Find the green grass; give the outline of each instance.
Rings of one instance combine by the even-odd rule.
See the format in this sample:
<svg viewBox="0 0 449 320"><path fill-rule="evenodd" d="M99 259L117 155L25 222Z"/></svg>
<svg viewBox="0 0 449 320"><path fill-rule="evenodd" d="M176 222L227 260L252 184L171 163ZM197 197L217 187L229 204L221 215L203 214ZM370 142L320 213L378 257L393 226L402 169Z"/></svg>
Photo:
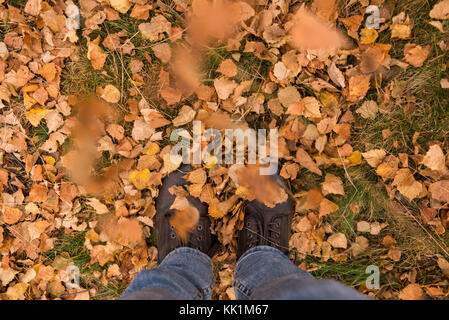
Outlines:
<svg viewBox="0 0 449 320"><path fill-rule="evenodd" d="M90 264L90 255L88 249L84 246L85 238L85 232L77 232L70 236L65 236L58 239L53 249L46 253L46 255L53 264L58 258L62 258L68 262L72 262L80 269L80 286L83 288L92 289L92 288L96 289L96 294L91 298L96 299L114 299L120 296L126 288L124 282L120 280L110 279L106 286L102 284L100 279L95 278L93 274L95 271L102 272L108 268L109 263L102 267L98 263Z"/></svg>

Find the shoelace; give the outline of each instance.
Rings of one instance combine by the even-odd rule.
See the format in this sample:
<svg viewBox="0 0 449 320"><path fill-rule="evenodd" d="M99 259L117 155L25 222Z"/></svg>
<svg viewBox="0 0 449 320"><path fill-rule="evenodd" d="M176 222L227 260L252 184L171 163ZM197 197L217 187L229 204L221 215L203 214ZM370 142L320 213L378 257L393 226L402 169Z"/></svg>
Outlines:
<svg viewBox="0 0 449 320"><path fill-rule="evenodd" d="M271 240L270 238L266 237L263 235L250 229L246 227L244 227L245 229L254 235L255 235L254 239L258 239L256 238L259 237L269 243L285 250L289 252L290 252L289 247L287 247L283 246L278 243ZM258 245L259 245L259 242L253 241L255 242L251 241L250 240L251 246Z"/></svg>

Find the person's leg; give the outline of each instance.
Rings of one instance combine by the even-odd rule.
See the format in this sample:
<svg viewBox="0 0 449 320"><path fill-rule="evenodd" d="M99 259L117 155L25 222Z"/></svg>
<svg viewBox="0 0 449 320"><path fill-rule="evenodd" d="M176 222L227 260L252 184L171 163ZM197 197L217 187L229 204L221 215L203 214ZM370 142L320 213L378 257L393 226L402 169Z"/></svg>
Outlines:
<svg viewBox="0 0 449 320"><path fill-rule="evenodd" d="M236 265L234 281L233 285L237 299L242 300L254 299L259 300L288 299L293 299L297 300L304 299L312 300L321 299L366 299L367 297L359 293L353 289L345 286L335 281L327 280L317 280L308 272L294 265L287 256L277 249L269 246L258 246L250 249L243 254Z"/></svg>
<svg viewBox="0 0 449 320"><path fill-rule="evenodd" d="M211 259L205 254L196 249L185 247L181 247L169 253L158 267L150 270L145 270L139 273L120 298L122 300L146 300L169 299L210 299L214 282Z"/></svg>
<svg viewBox="0 0 449 320"><path fill-rule="evenodd" d="M181 187L189 184L183 177L193 169L188 165L183 165L164 179L164 182L160 189L159 196L156 201L156 207L155 228L157 233L158 255L159 266L151 270L145 270L139 273L124 293L120 299L210 299L214 280L213 277L211 257L217 248L217 243L210 231L210 221L206 205L196 198L188 197L190 204L198 210L199 216L198 222L189 233L188 239L181 239L170 221L176 210L171 209L176 197L169 190L175 186Z"/></svg>
<svg viewBox="0 0 449 320"><path fill-rule="evenodd" d="M272 181L278 183L278 188L284 188L289 195L285 202L278 204L274 207L270 207L257 200L251 201L246 203L245 211L244 226L239 233L237 254L238 260L233 284L237 299L359 299L365 297L352 289L336 282L328 280L316 280L307 272L294 265L286 255L289 249L289 237L291 229L291 223L294 212L293 200L288 189L285 180L279 176L272 176Z"/></svg>

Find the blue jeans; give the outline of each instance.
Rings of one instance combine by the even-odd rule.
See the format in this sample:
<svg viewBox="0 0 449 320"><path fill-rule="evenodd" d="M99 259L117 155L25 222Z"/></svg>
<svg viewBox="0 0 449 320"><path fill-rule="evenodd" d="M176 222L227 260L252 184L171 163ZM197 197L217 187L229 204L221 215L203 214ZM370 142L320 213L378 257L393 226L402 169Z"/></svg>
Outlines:
<svg viewBox="0 0 449 320"><path fill-rule="evenodd" d="M366 299L367 297L350 288L332 280L317 280L308 272L294 265L281 251L269 246L257 246L244 253L236 264L233 286L238 300L258 299L262 300L281 299ZM177 299L196 300L210 299L214 282L211 259L203 253L195 249L187 247L181 247L169 253L158 267L140 272L119 299L125 300L132 299L150 300L163 299Z"/></svg>

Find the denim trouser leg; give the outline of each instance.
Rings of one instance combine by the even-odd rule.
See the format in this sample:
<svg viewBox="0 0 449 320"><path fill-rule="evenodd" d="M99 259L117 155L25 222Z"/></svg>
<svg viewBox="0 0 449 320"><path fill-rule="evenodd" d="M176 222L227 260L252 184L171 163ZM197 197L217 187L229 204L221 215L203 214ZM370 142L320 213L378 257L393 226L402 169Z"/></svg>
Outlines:
<svg viewBox="0 0 449 320"><path fill-rule="evenodd" d="M257 299L263 300L280 299L365 299L367 298L353 289L331 280L317 280L310 274L306 271L296 266L280 251L272 247L266 246L257 246L244 253L237 263L235 273L233 286L238 300Z"/></svg>
<svg viewBox="0 0 449 320"><path fill-rule="evenodd" d="M209 257L203 253L195 249L186 247L181 247L169 253L157 268L149 270L142 270L136 277L120 298L124 300L131 299L147 300L168 299L184 299L188 300L197 299L210 299L214 282L212 267L212 263Z"/></svg>

